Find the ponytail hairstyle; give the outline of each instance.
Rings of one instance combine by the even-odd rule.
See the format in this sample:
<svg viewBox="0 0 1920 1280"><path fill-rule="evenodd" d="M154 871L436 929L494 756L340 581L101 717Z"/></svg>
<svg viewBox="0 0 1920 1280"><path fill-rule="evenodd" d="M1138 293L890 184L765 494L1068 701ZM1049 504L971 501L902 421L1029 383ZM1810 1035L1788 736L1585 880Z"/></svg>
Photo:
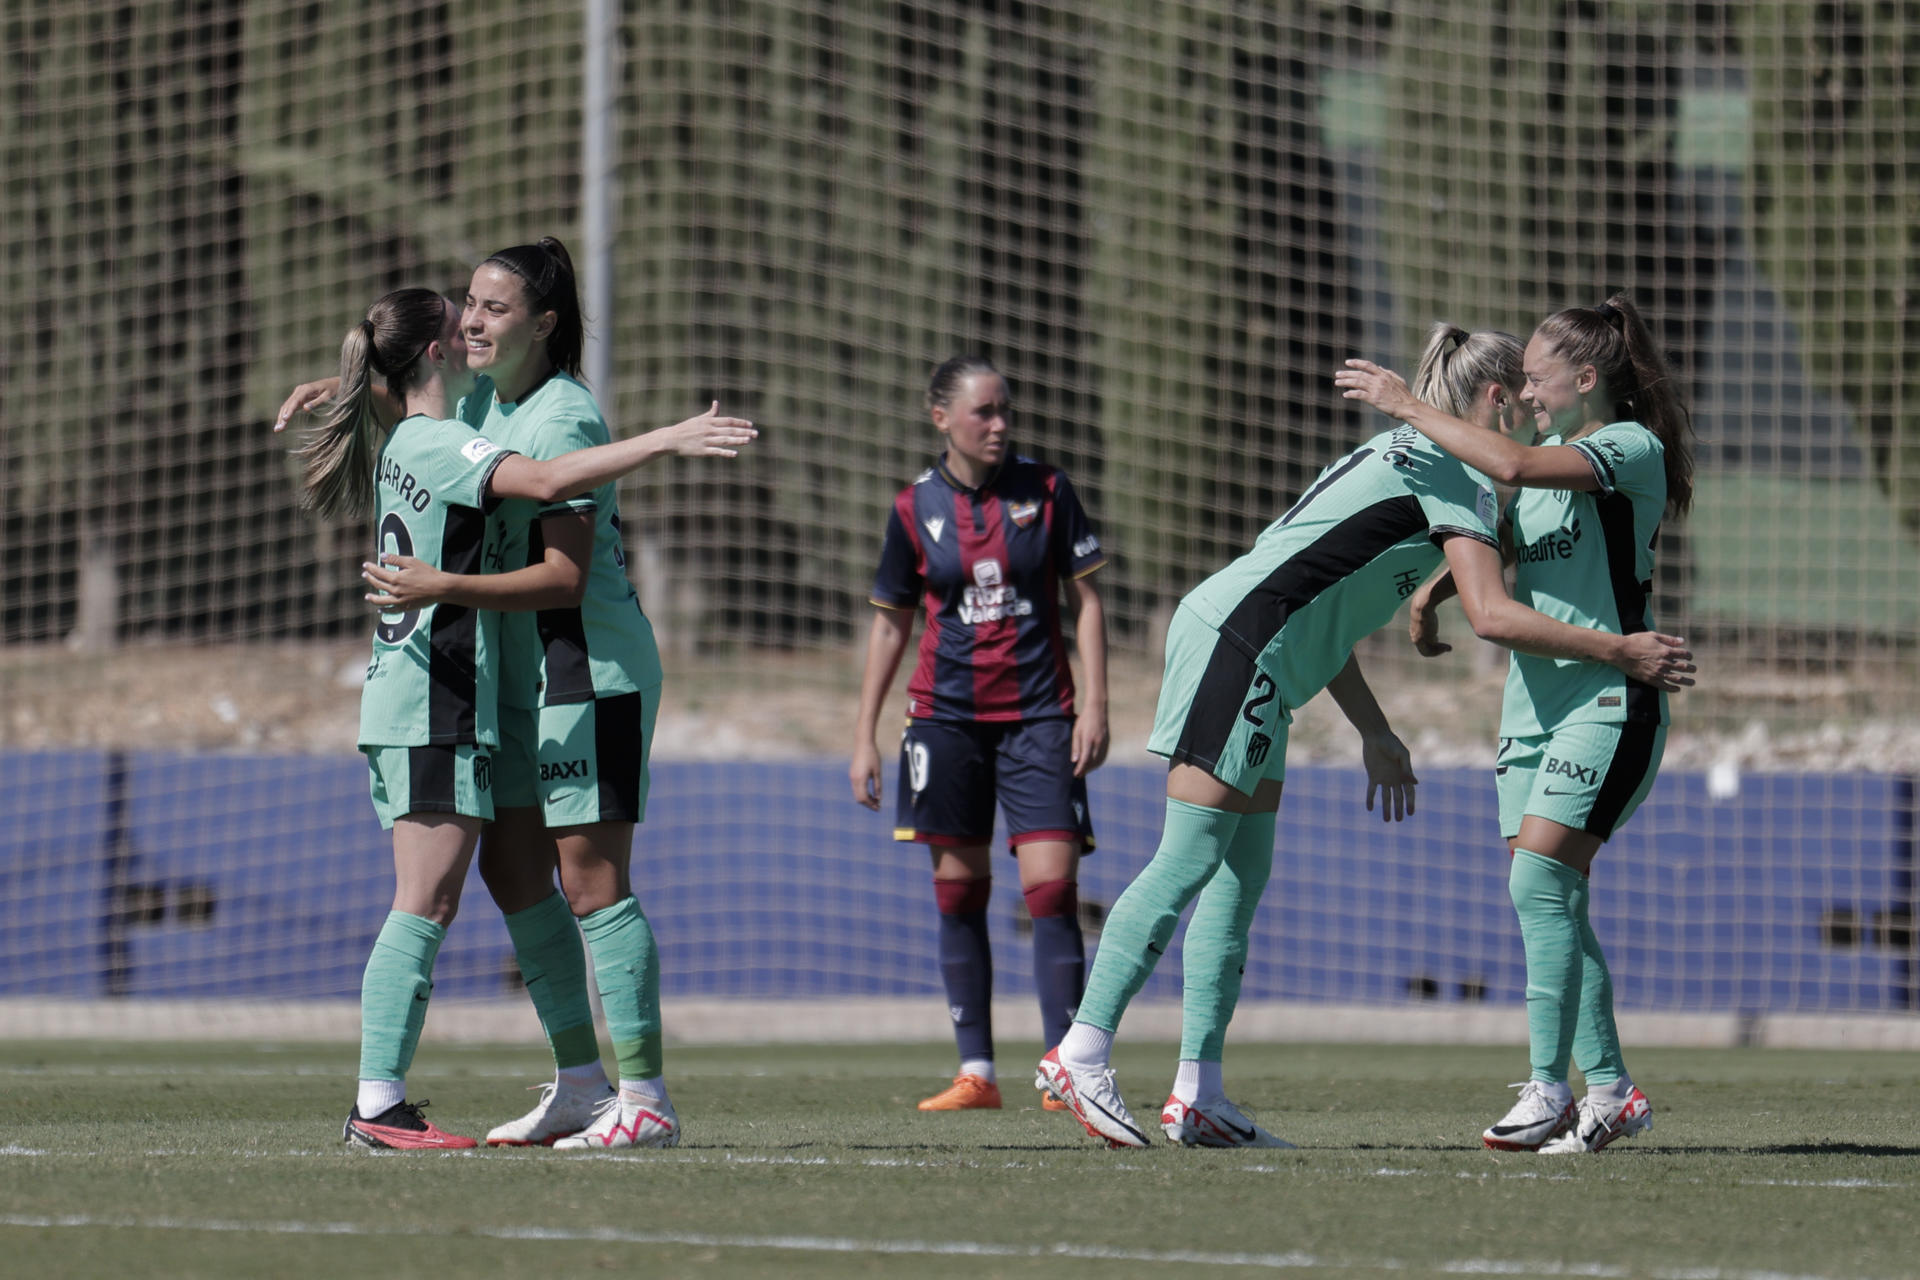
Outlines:
<svg viewBox="0 0 1920 1280"><path fill-rule="evenodd" d="M964 355L948 359L935 368L925 395L925 406L930 413L934 408L946 409L950 406L962 380L976 374L988 374L1005 379L987 357L977 355Z"/></svg>
<svg viewBox="0 0 1920 1280"><path fill-rule="evenodd" d="M420 359L429 345L443 334L447 305L438 291L410 287L383 296L368 309L364 318L347 332L341 347L338 391L328 420L310 432L295 454L303 464L302 505L328 518L368 519L374 512L377 417L374 405L373 376L384 376L389 393L402 403L415 381Z"/></svg>
<svg viewBox="0 0 1920 1280"><path fill-rule="evenodd" d="M497 265L520 279L525 287L534 316L550 310L556 313L556 325L546 342L546 353L553 365L576 379L580 378L584 348L584 325L574 269L568 251L558 239L545 236L535 244L510 247L493 254L480 265Z"/></svg>
<svg viewBox="0 0 1920 1280"><path fill-rule="evenodd" d="M1455 417L1468 418L1480 390L1491 382L1515 394L1524 383L1523 364L1524 343L1513 335L1493 330L1467 331L1444 321L1433 324L1410 390L1421 401Z"/></svg>
<svg viewBox="0 0 1920 1280"><path fill-rule="evenodd" d="M1668 512L1683 517L1691 506L1693 483L1693 433L1689 412L1678 395L1673 376L1632 301L1624 293L1616 292L1596 308L1569 308L1546 318L1535 332L1554 354L1574 365L1593 364L1614 402L1611 410L1617 420L1638 421L1663 442Z"/></svg>

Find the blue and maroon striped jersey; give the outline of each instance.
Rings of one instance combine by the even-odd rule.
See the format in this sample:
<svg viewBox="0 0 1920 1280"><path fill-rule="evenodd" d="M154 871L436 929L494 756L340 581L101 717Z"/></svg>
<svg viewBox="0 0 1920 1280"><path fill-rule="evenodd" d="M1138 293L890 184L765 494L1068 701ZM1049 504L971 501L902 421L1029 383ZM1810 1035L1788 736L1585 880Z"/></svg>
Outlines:
<svg viewBox="0 0 1920 1280"><path fill-rule="evenodd" d="M945 467L943 458L897 495L890 514L871 600L880 607L911 610L924 598L927 618L916 668L907 688L911 718L968 721L1014 721L1074 715L1074 687L1061 625L1061 583L1090 573L1105 563L1099 541L1064 472L1019 456L1007 463L979 490L966 488Z"/></svg>

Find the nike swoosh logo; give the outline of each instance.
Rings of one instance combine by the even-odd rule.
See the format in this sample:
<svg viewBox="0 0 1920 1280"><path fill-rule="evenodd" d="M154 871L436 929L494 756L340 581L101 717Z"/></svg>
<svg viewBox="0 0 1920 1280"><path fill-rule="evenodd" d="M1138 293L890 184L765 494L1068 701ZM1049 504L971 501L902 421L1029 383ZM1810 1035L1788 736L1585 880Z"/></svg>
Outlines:
<svg viewBox="0 0 1920 1280"><path fill-rule="evenodd" d="M1490 1131L1496 1136L1505 1136L1512 1133L1520 1132L1538 1127L1538 1122L1534 1124L1524 1124L1509 1126L1493 1126Z"/></svg>
<svg viewBox="0 0 1920 1280"><path fill-rule="evenodd" d="M1581 792L1574 790L1558 790L1551 788L1544 788L1542 794L1548 796L1568 796L1581 794Z"/></svg>
<svg viewBox="0 0 1920 1280"><path fill-rule="evenodd" d="M1161 947L1150 941L1145 945L1147 950L1156 955L1163 955L1164 953Z"/></svg>
<svg viewBox="0 0 1920 1280"><path fill-rule="evenodd" d="M1256 1130L1250 1126L1243 1130L1226 1121L1216 1121L1222 1129L1230 1135L1243 1142L1250 1142L1256 1137Z"/></svg>

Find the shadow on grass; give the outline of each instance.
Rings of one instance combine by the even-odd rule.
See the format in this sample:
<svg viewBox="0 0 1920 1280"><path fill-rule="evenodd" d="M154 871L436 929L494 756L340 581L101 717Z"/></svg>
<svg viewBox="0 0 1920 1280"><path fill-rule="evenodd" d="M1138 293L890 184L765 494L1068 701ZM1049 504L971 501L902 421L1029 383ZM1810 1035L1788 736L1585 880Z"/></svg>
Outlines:
<svg viewBox="0 0 1920 1280"><path fill-rule="evenodd" d="M1905 1158L1920 1157L1920 1146L1836 1142L1829 1143L1756 1144L1749 1146L1721 1145L1691 1145L1680 1146L1651 1144L1610 1146L1604 1154L1608 1156L1668 1157L1689 1157L1701 1155L1818 1155ZM1480 1153L1492 1156L1550 1160L1555 1158L1532 1152L1494 1152L1463 1144L1436 1143L1418 1144L1407 1143L1369 1144L1362 1143L1330 1149L1358 1152L1405 1153L1415 1152L1458 1153Z"/></svg>
<svg viewBox="0 0 1920 1280"><path fill-rule="evenodd" d="M1907 1158L1920 1157L1920 1146L1907 1146L1842 1142L1838 1143L1802 1143L1757 1145L1745 1147L1691 1148L1686 1150L1719 1153L1769 1155L1823 1155Z"/></svg>

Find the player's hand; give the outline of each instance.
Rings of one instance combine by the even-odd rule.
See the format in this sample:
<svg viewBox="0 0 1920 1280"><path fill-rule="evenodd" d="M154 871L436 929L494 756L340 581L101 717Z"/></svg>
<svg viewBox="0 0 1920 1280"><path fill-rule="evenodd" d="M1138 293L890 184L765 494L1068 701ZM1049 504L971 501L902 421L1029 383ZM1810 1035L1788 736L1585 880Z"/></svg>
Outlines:
<svg viewBox="0 0 1920 1280"><path fill-rule="evenodd" d="M385 553L378 564L362 562L361 575L371 588L365 600L382 612L403 612L439 602L451 576L415 557Z"/></svg>
<svg viewBox="0 0 1920 1280"><path fill-rule="evenodd" d="M1349 358L1334 376L1335 385L1343 390L1343 398L1360 400L1396 419L1404 419L1419 402L1411 393L1405 380L1392 370L1363 359Z"/></svg>
<svg viewBox="0 0 1920 1280"><path fill-rule="evenodd" d="M753 441L758 433L751 422L744 419L719 415L718 401L714 401L707 412L666 428L661 428L650 434L662 447L664 452L683 457L736 457L739 448Z"/></svg>
<svg viewBox="0 0 1920 1280"><path fill-rule="evenodd" d="M1071 756L1074 777L1083 777L1105 762L1110 746L1110 735L1105 708L1083 707L1076 716L1071 735Z"/></svg>
<svg viewBox="0 0 1920 1280"><path fill-rule="evenodd" d="M883 796L878 751L870 741L856 746L849 773L853 796L856 802L873 811L879 811Z"/></svg>
<svg viewBox="0 0 1920 1280"><path fill-rule="evenodd" d="M337 376L299 384L281 405L273 426L273 431L277 433L285 429L297 413L314 412L331 400L338 391L338 380Z"/></svg>
<svg viewBox="0 0 1920 1280"><path fill-rule="evenodd" d="M1668 692L1674 692L1694 685L1693 673L1697 670L1683 638L1652 632L1642 632L1622 638L1621 653L1611 664L1633 679Z"/></svg>
<svg viewBox="0 0 1920 1280"><path fill-rule="evenodd" d="M1434 657L1451 651L1451 645L1441 641L1437 607L1432 603L1431 594L1423 586L1410 598L1409 638L1419 654L1424 657Z"/></svg>
<svg viewBox="0 0 1920 1280"><path fill-rule="evenodd" d="M1363 738L1363 762L1368 778L1366 809L1373 812L1376 791L1380 792L1382 820L1388 822L1399 821L1414 813L1417 779L1413 774L1409 752L1399 738L1390 732Z"/></svg>

